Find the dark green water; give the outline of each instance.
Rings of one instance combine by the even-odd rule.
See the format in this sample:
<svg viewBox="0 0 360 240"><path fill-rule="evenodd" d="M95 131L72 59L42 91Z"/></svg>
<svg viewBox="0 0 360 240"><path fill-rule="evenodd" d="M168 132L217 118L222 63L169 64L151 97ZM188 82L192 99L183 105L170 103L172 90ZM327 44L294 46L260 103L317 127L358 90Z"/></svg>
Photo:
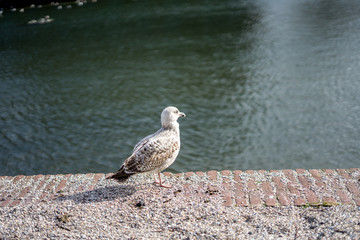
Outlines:
<svg viewBox="0 0 360 240"><path fill-rule="evenodd" d="M233 169L343 168L360 167L360 5L356 0L332 1L298 0L268 1L117 1L104 0L97 3L60 10L52 6L39 9L25 9L25 13L5 12L0 20L0 175L91 172L110 172L116 170L141 138L156 131L160 126L160 113L165 106L174 105L187 114L187 118L180 119L182 146L178 159L168 170L176 172ZM55 19L52 23L41 25L27 25L27 21L45 16Z"/></svg>

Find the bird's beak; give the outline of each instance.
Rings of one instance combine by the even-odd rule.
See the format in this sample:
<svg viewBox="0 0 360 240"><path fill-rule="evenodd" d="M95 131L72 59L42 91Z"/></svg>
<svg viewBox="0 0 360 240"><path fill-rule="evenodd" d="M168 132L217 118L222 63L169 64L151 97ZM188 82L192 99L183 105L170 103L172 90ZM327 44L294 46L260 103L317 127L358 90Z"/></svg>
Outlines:
<svg viewBox="0 0 360 240"><path fill-rule="evenodd" d="M182 117L186 117L186 114L182 112L179 112L179 116Z"/></svg>

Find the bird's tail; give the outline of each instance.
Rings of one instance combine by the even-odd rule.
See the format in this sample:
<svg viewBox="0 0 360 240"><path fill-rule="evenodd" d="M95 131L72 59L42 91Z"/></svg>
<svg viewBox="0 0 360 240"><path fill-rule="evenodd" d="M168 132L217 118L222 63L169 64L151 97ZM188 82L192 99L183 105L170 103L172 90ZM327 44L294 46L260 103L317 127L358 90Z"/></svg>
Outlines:
<svg viewBox="0 0 360 240"><path fill-rule="evenodd" d="M122 168L124 167L120 168L117 172L112 175L106 178L109 179L115 179L119 182L125 182L130 176L134 174L135 173L129 173L125 172L124 168Z"/></svg>

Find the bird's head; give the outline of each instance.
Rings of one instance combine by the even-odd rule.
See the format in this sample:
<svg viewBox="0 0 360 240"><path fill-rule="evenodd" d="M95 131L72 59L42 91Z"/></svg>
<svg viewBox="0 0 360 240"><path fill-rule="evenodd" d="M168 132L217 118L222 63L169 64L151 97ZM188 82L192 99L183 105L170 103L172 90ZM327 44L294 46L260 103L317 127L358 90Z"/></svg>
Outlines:
<svg viewBox="0 0 360 240"><path fill-rule="evenodd" d="M161 116L161 121L162 127L166 128L171 126L174 123L178 121L176 120L180 117L186 117L186 115L182 112L179 111L176 107L170 106L169 106L162 111Z"/></svg>

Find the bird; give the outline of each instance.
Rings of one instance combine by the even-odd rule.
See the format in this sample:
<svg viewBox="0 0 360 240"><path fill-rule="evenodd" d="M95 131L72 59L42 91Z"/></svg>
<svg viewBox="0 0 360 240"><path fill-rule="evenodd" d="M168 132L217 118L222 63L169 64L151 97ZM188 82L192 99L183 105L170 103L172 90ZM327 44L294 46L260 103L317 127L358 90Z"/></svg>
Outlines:
<svg viewBox="0 0 360 240"><path fill-rule="evenodd" d="M106 178L109 179L115 179L119 182L124 182L132 175L140 173L152 172L154 174L155 184L159 186L159 187L170 188L170 185L166 185L162 182L160 172L169 167L175 160L180 150L180 133L179 124L177 121L179 117L186 117L185 113L181 112L175 106L168 106L161 112L161 128L154 133L143 138L140 142L136 144L131 155L127 158L117 172ZM158 175L159 181L156 180L156 174Z"/></svg>

